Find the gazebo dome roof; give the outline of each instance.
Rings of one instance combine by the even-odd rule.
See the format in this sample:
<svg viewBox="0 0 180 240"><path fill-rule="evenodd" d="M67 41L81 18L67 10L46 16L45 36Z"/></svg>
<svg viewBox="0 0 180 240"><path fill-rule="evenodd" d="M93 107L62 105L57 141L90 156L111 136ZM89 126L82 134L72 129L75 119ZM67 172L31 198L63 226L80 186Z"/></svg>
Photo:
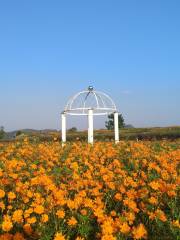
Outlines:
<svg viewBox="0 0 180 240"><path fill-rule="evenodd" d="M91 86L89 86L87 90L82 91L76 94L72 97L70 98L65 107L64 111L66 114L73 115L88 115L88 110L91 109L93 110L93 114L96 115L104 115L112 113L117 111L116 105L115 104L109 95L99 91L95 91L93 87Z"/></svg>

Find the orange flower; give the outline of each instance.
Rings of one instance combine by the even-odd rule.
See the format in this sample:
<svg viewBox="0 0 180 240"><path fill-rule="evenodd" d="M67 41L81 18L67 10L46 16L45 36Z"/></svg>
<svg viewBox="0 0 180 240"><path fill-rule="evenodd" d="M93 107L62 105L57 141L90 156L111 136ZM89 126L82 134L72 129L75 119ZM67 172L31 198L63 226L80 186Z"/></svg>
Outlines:
<svg viewBox="0 0 180 240"><path fill-rule="evenodd" d="M25 240L25 239L22 233L16 232L18 233L15 233L14 237L13 235L13 240Z"/></svg>
<svg viewBox="0 0 180 240"><path fill-rule="evenodd" d="M13 225L10 217L8 215L4 217L4 221L2 223L2 230L5 232L9 232L13 227Z"/></svg>
<svg viewBox="0 0 180 240"><path fill-rule="evenodd" d="M158 182L157 181L153 181L149 183L149 186L154 190L158 190L160 186Z"/></svg>
<svg viewBox="0 0 180 240"><path fill-rule="evenodd" d="M4 198L5 194L4 190L0 189L0 198Z"/></svg>
<svg viewBox="0 0 180 240"><path fill-rule="evenodd" d="M102 229L103 235L111 235L113 232L113 228L111 219L107 219L109 220L105 220L102 225Z"/></svg>
<svg viewBox="0 0 180 240"><path fill-rule="evenodd" d="M180 224L179 220L174 220L173 222L172 220L172 225L175 227L180 228Z"/></svg>
<svg viewBox="0 0 180 240"><path fill-rule="evenodd" d="M8 198L11 200L15 199L16 198L16 194L13 192L9 192L8 194Z"/></svg>
<svg viewBox="0 0 180 240"><path fill-rule="evenodd" d="M25 224L23 227L24 232L28 235L31 235L33 231L30 224Z"/></svg>
<svg viewBox="0 0 180 240"><path fill-rule="evenodd" d="M2 202L0 202L0 209L4 210L5 208L5 204Z"/></svg>
<svg viewBox="0 0 180 240"><path fill-rule="evenodd" d="M156 198L155 197L151 197L148 199L149 203L150 203L154 205L156 205L158 202Z"/></svg>
<svg viewBox="0 0 180 240"><path fill-rule="evenodd" d="M83 209L79 212L81 212L81 214L85 216L86 214L87 216L87 210L85 209Z"/></svg>
<svg viewBox="0 0 180 240"><path fill-rule="evenodd" d="M23 211L21 210L16 210L13 214L12 220L15 222L20 223L23 221L23 217L22 214L23 216Z"/></svg>
<svg viewBox="0 0 180 240"><path fill-rule="evenodd" d="M123 234L127 234L130 230L130 228L127 222L125 222L120 226L120 230Z"/></svg>
<svg viewBox="0 0 180 240"><path fill-rule="evenodd" d="M40 215L40 214L44 213L44 207L42 205L38 205L34 208L34 212Z"/></svg>
<svg viewBox="0 0 180 240"><path fill-rule="evenodd" d="M62 218L62 220L65 216L65 212L62 210L58 210L56 213L56 216L57 214L58 218Z"/></svg>
<svg viewBox="0 0 180 240"><path fill-rule="evenodd" d="M36 221L36 217L32 217L27 219L27 223L32 224L36 223L37 219Z"/></svg>
<svg viewBox="0 0 180 240"><path fill-rule="evenodd" d="M159 209L157 209L155 213L155 214L157 217L158 218L163 222L166 222L167 220L165 213L161 210Z"/></svg>
<svg viewBox="0 0 180 240"><path fill-rule="evenodd" d="M56 233L55 238L54 236L54 240L65 240L65 238L62 233Z"/></svg>
<svg viewBox="0 0 180 240"><path fill-rule="evenodd" d="M119 201L122 200L122 195L120 193L116 193L114 197L116 201L117 200Z"/></svg>
<svg viewBox="0 0 180 240"><path fill-rule="evenodd" d="M41 218L41 222L44 223L48 222L49 217L48 216L47 214L43 214Z"/></svg>
<svg viewBox="0 0 180 240"><path fill-rule="evenodd" d="M0 235L0 240L12 240L13 239L13 235L9 233L5 233Z"/></svg>
<svg viewBox="0 0 180 240"><path fill-rule="evenodd" d="M68 225L71 226L75 226L77 224L77 220L73 217L71 217L68 221Z"/></svg>
<svg viewBox="0 0 180 240"><path fill-rule="evenodd" d="M133 232L133 237L136 239L146 238L147 236L147 232L143 224L142 223L140 224L135 228L134 227L132 234Z"/></svg>
<svg viewBox="0 0 180 240"><path fill-rule="evenodd" d="M132 225L135 219L135 214L132 212L128 212L126 215L126 217L130 225Z"/></svg>
<svg viewBox="0 0 180 240"><path fill-rule="evenodd" d="M24 218L28 218L29 217L32 212L33 214L33 208L28 208L30 209L25 210L24 214Z"/></svg>
<svg viewBox="0 0 180 240"><path fill-rule="evenodd" d="M110 213L112 217L114 217L118 214L115 213L117 212L113 210L114 211L110 211L112 212Z"/></svg>

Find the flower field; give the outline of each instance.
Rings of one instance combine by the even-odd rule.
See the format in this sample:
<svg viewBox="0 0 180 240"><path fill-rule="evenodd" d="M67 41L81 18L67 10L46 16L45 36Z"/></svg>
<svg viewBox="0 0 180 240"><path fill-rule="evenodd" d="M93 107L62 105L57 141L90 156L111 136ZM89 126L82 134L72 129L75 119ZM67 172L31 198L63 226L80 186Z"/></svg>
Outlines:
<svg viewBox="0 0 180 240"><path fill-rule="evenodd" d="M122 141L116 145L111 142L97 142L92 146L82 142L70 143L63 147L58 141L46 142L29 141L25 139L11 143L0 143L0 239L21 240L25 239L60 240L68 239L73 240L94 239L111 240L136 239L169 240L180 239L180 178L179 174L180 158L180 142L176 141L172 142L164 141L155 142L151 141Z"/></svg>

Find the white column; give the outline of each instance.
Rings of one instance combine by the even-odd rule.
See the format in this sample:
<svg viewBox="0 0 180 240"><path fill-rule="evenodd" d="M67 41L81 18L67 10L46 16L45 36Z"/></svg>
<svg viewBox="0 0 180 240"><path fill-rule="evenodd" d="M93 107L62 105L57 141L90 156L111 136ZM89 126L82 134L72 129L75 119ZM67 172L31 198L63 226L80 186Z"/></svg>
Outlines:
<svg viewBox="0 0 180 240"><path fill-rule="evenodd" d="M88 143L94 144L93 143L93 111L94 110L90 109L88 111Z"/></svg>
<svg viewBox="0 0 180 240"><path fill-rule="evenodd" d="M65 143L66 141L66 115L64 112L61 114L61 118L62 122L61 121L62 125L62 131L61 129L62 135L62 142Z"/></svg>
<svg viewBox="0 0 180 240"><path fill-rule="evenodd" d="M115 143L118 143L119 141L119 127L118 124L119 126L118 121L118 114L119 116L118 112L115 112L114 115L114 124L115 138Z"/></svg>

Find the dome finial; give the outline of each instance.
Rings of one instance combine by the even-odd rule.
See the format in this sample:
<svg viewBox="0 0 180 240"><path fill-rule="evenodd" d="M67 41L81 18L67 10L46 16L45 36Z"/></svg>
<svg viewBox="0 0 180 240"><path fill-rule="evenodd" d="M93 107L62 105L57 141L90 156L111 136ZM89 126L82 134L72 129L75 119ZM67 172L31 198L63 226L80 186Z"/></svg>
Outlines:
<svg viewBox="0 0 180 240"><path fill-rule="evenodd" d="M89 92L92 92L94 90L93 86L89 86L88 89Z"/></svg>

